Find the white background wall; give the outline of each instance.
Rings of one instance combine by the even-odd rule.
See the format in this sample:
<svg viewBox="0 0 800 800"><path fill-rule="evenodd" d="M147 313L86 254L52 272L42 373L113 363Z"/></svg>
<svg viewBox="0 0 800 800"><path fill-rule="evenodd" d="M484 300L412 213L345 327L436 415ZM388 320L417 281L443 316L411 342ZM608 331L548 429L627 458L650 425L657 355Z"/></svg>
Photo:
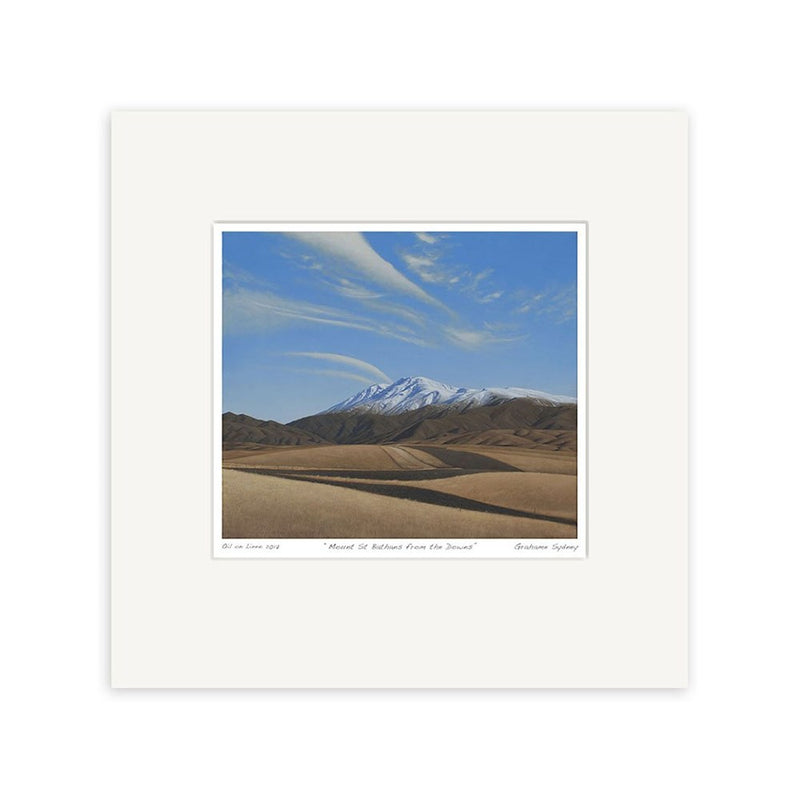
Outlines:
<svg viewBox="0 0 800 800"><path fill-rule="evenodd" d="M771 0L752 6L699 2L522 3L371 2L190 4L173 2L18 3L6 9L0 39L3 92L0 161L4 258L0 299L5 387L0 398L3 423L2 690L3 783L8 797L512 798L796 797L797 627L798 522L794 510L798 425L793 406L797 369L798 181L797 49L790 4ZM692 115L692 688L686 692L348 693L109 692L106 673L106 134L109 109L128 108L686 108Z"/></svg>

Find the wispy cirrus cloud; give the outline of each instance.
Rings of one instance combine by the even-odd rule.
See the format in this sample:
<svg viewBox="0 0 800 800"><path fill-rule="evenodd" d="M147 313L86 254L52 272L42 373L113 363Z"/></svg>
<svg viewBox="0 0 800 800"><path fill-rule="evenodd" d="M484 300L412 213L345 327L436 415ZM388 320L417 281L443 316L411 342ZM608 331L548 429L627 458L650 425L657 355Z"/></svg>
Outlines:
<svg viewBox="0 0 800 800"><path fill-rule="evenodd" d="M226 333L233 334L250 333L265 331L289 324L327 325L364 331L422 346L430 343L412 328L387 318L379 319L356 314L339 308L289 299L267 291L255 291L240 286L223 292L223 316Z"/></svg>
<svg viewBox="0 0 800 800"><path fill-rule="evenodd" d="M356 381L366 386L373 385L375 381L362 375L341 370L325 369L314 369L298 368L291 371L296 372L346 379L352 381Z"/></svg>
<svg viewBox="0 0 800 800"><path fill-rule="evenodd" d="M537 292L530 292L523 290L519 290L513 293L512 297L517 305L513 310L514 314L521 315L532 313L537 316L547 317L557 325L566 322L576 317L577 307L577 293L576 284L571 284L553 287Z"/></svg>
<svg viewBox="0 0 800 800"><path fill-rule="evenodd" d="M491 268L486 268L475 274L468 272L464 273L463 287L463 291L475 294L482 289L481 284L493 274L494 270Z"/></svg>
<svg viewBox="0 0 800 800"><path fill-rule="evenodd" d="M360 232L298 232L284 234L333 259L341 266L351 269L369 281L389 291L401 293L431 305L447 310L446 306L405 276L389 262L378 254Z"/></svg>
<svg viewBox="0 0 800 800"><path fill-rule="evenodd" d="M285 245L276 253L307 277L298 279L302 287L315 287L329 293L328 304L279 296L268 286L248 282L246 273L232 269L230 284L225 293L225 325L229 332L263 330L282 325L319 325L363 331L425 347L457 346L468 350L515 340L469 321L430 295L381 256L360 232L300 232L283 234ZM494 270L488 267L477 270L450 261L450 248L436 236L425 234L412 249L398 252L398 261L423 282L439 285L487 308L502 297L505 305L508 298L491 280ZM500 313L498 302L493 315Z"/></svg>
<svg viewBox="0 0 800 800"><path fill-rule="evenodd" d="M320 283L326 285L333 291L343 297L360 301L373 300L383 297L384 293L373 291L342 276L335 280L321 280Z"/></svg>
<svg viewBox="0 0 800 800"><path fill-rule="evenodd" d="M487 268L476 275L459 264L449 262L439 248L422 247L414 251L400 251L400 257L407 268L425 283L444 285L448 290L457 289L466 294L474 295L479 290L479 284L489 276L493 270Z"/></svg>
<svg viewBox="0 0 800 800"><path fill-rule="evenodd" d="M353 329L399 340L422 347L436 347L446 343L453 344L465 349L475 349L490 345L514 341L520 338L500 335L488 324L478 329L462 323L433 323L414 310L375 302L375 311L381 315L377 317L354 314L339 308L289 299L267 291L255 291L240 287L223 292L223 316L226 333L230 335L264 332L286 325L319 325ZM366 372L384 380L388 377L371 364L372 369ZM391 318L390 314L405 316L406 324Z"/></svg>
<svg viewBox="0 0 800 800"><path fill-rule="evenodd" d="M482 329L449 327L444 329L444 333L450 342L466 349L478 349L490 345L524 340L525 335L499 335L491 326L487 326Z"/></svg>
<svg viewBox="0 0 800 800"><path fill-rule="evenodd" d="M369 383L374 383L376 379L382 382L391 382L391 378L376 366L366 361L354 357L336 353L316 352L291 352L285 353L286 356L307 358L326 361L356 369L370 376ZM364 375L358 375L358 379L366 379ZM349 375L353 377L354 373L347 373Z"/></svg>
<svg viewBox="0 0 800 800"><path fill-rule="evenodd" d="M420 255L408 252L403 252L399 255L407 267L425 283L438 284L445 284L451 282L452 272L441 266L435 257L427 255Z"/></svg>
<svg viewBox="0 0 800 800"><path fill-rule="evenodd" d="M492 292L490 277L495 271L491 268L485 268L476 273L457 264L447 263L439 254L429 250L425 253L411 252L401 252L400 257L407 267L411 271L425 283L443 285L449 290L455 290L475 301L482 303L491 302L503 295L502 291Z"/></svg>
<svg viewBox="0 0 800 800"><path fill-rule="evenodd" d="M414 330L420 331L433 330L436 326L434 322L426 315L421 312L406 306L381 299L368 299L362 301L364 306L371 311L377 312L383 317L387 314L404 320L412 326Z"/></svg>
<svg viewBox="0 0 800 800"><path fill-rule="evenodd" d="M439 242L439 238L428 234L421 235L417 233L418 242L409 250L400 251L399 255L406 267L425 283L443 285L449 292L454 290L475 302L482 304L491 303L503 296L504 291L493 284L491 277L494 273L494 268L486 267L478 271L463 266L457 258L453 261L451 249Z"/></svg>
<svg viewBox="0 0 800 800"><path fill-rule="evenodd" d="M477 298L477 302L484 304L493 302L503 296L503 291L495 291L482 296Z"/></svg>
<svg viewBox="0 0 800 800"><path fill-rule="evenodd" d="M432 267L436 264L436 260L429 256L423 256L405 252L401 256L404 262L411 268L415 270L427 267Z"/></svg>
<svg viewBox="0 0 800 800"><path fill-rule="evenodd" d="M264 279L256 277L251 273L229 262L223 262L222 269L222 279L229 285L240 285L259 286L263 287L268 285Z"/></svg>

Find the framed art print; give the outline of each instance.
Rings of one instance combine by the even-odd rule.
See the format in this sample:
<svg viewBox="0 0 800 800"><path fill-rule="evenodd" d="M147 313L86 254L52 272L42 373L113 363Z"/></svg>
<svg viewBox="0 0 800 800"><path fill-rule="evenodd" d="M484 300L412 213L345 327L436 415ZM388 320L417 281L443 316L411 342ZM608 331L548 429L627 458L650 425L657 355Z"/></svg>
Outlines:
<svg viewBox="0 0 800 800"><path fill-rule="evenodd" d="M669 111L114 112L111 122L111 680L116 688L674 688L688 682L687 511L687 345L688 139L685 113Z"/></svg>
<svg viewBox="0 0 800 800"><path fill-rule="evenodd" d="M215 344L215 555L225 557L577 557L585 553L584 350L585 224L242 224L220 223L214 226Z"/></svg>

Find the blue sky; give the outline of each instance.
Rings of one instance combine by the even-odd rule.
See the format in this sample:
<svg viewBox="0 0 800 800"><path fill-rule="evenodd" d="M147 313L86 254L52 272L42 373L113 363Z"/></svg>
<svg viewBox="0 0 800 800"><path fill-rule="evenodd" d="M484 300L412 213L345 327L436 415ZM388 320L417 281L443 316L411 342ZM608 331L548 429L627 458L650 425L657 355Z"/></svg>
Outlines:
<svg viewBox="0 0 800 800"><path fill-rule="evenodd" d="M481 387L515 386L577 396L577 235L573 232L278 232L223 232L223 410L286 422L321 411L370 385L416 374L456 386Z"/></svg>

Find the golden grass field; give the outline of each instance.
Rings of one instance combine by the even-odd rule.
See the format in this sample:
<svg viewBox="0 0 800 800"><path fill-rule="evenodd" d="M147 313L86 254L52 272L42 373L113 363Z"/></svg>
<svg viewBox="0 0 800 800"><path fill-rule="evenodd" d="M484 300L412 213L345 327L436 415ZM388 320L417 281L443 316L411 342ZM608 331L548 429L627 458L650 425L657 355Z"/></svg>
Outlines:
<svg viewBox="0 0 800 800"><path fill-rule="evenodd" d="M223 538L575 538L577 534L576 452L518 446L433 444L426 442L397 445L323 445L242 447L223 450Z"/></svg>

